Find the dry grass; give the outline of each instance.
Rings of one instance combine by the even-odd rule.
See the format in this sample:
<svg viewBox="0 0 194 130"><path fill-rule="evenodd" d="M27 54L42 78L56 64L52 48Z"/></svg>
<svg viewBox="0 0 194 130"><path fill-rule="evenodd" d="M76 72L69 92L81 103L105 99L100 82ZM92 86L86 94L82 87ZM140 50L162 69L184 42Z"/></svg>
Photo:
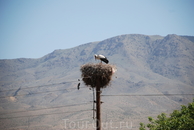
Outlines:
<svg viewBox="0 0 194 130"><path fill-rule="evenodd" d="M106 88L109 84L111 80L112 76L116 69L115 70L115 66L108 64L104 64L100 63L96 64L92 64L88 63L90 64L86 64L80 67L82 68L80 69L82 73L82 80L84 81L85 85L92 87L96 87L98 83L98 86L100 86L100 88Z"/></svg>

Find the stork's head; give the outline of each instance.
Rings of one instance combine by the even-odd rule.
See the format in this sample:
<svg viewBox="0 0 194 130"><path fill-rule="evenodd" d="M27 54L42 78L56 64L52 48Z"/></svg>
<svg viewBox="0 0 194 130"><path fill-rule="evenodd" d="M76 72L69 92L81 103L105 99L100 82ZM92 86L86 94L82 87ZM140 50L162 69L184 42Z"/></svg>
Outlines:
<svg viewBox="0 0 194 130"><path fill-rule="evenodd" d="M96 53L94 56L96 61L97 55Z"/></svg>

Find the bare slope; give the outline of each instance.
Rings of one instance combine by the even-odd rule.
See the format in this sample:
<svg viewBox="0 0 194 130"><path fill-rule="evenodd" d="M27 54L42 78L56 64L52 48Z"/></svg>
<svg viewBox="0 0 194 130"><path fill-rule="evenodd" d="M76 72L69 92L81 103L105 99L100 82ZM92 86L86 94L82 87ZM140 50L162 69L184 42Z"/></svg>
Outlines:
<svg viewBox="0 0 194 130"><path fill-rule="evenodd" d="M127 95L131 94L135 95L146 94L181 94L194 93L194 46L193 37L172 35L164 37L156 35L152 36L134 34L118 36L101 41L81 45L74 48L62 50L56 50L49 54L39 59L24 59L0 60L0 90L4 92L0 92L0 109L1 117L6 119L0 119L0 125L1 129L16 127L26 129L29 127L32 129L64 129L64 119L68 119L72 121L79 119L88 118L89 121L92 121L92 95L92 91L87 88L81 81L81 89L78 91L76 87L81 76L80 70L80 66L86 63L98 63L94 59L93 54L102 54L108 57L110 64L116 65L118 70L114 76L110 87L103 90L102 97L104 103L102 106L102 119L108 121L112 120L117 122L131 119L135 123L139 121L145 120L147 115L156 115L162 112L169 112L173 109L178 108L181 104L185 104L192 101L193 96L189 95L168 96L104 96L107 95ZM58 107L54 109L46 109L44 108ZM40 116L29 116L27 115L42 115ZM19 118L13 118L13 117L23 116ZM37 109L43 110L31 111ZM27 110L29 112L20 112ZM5 91L10 89L13 91ZM5 115L6 112L11 113ZM33 87L29 89L25 88ZM21 111L16 113L15 111Z"/></svg>

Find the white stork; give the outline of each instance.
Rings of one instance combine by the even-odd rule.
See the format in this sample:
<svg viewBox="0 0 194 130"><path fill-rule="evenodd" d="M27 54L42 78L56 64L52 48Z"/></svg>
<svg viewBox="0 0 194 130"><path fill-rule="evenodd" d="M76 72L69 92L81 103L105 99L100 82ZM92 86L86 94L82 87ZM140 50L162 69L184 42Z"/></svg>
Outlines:
<svg viewBox="0 0 194 130"><path fill-rule="evenodd" d="M101 60L101 64L102 62L102 61L106 63L107 65L109 63L108 59L104 56L102 55L98 55L96 54L94 55L95 59L96 61L96 59Z"/></svg>

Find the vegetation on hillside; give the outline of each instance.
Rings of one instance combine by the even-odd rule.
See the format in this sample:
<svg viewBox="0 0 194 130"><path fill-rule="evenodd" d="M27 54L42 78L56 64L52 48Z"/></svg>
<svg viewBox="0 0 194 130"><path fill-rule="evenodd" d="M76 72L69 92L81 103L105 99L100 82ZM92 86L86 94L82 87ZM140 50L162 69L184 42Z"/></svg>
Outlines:
<svg viewBox="0 0 194 130"><path fill-rule="evenodd" d="M157 116L157 118L155 121L152 117L148 117L149 123L145 125L144 123L140 123L140 127L139 130L146 130L146 127L150 129L148 130L193 130L194 128L194 100L193 98L193 102L188 104L188 106L184 106L183 104L181 110L174 110L173 113L172 112L168 118L165 113L163 113Z"/></svg>

